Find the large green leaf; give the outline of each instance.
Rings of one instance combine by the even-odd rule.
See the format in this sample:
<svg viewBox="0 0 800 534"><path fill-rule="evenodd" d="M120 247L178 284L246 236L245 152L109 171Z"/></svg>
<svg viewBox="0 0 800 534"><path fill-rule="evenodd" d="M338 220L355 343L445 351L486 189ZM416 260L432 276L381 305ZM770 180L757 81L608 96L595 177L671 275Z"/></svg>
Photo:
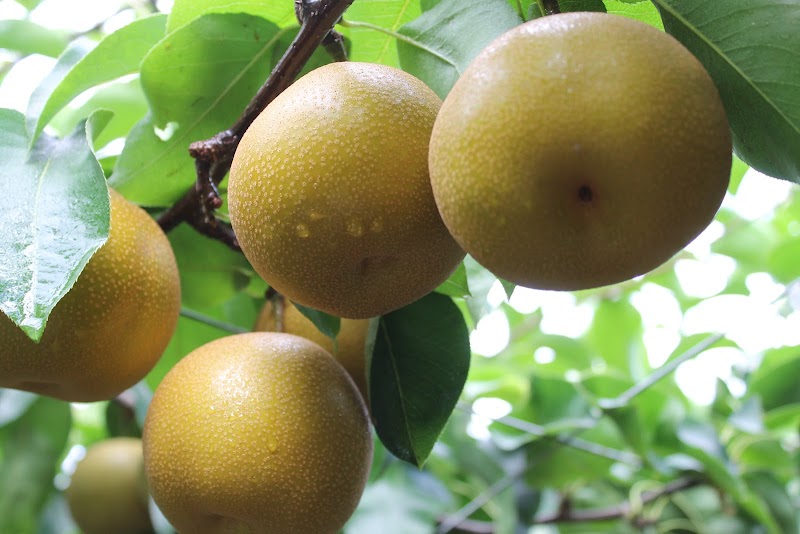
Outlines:
<svg viewBox="0 0 800 534"><path fill-rule="evenodd" d="M765 355L760 366L751 376L747 395L755 395L760 396L764 410L768 411L782 406L800 402L800 389L797 385L797 379L800 374L800 351L794 346L768 351Z"/></svg>
<svg viewBox="0 0 800 534"><path fill-rule="evenodd" d="M24 55L33 54L40 54L53 57L57 57L66 47L69 42L69 32L62 31L46 28L27 20L0 20L0 49L13 50Z"/></svg>
<svg viewBox="0 0 800 534"><path fill-rule="evenodd" d="M451 413L464 385L468 373L470 356L468 332L461 312L449 297L436 293L431 293L416 302L386 315L380 319L369 375L370 401L373 419L379 437L388 450L404 461L420 466L424 463Z"/></svg>
<svg viewBox="0 0 800 534"><path fill-rule="evenodd" d="M71 287L90 258L108 237L110 212L108 192L103 173L91 147L92 133L109 114L94 115L97 122L91 120L79 126L72 135L62 140L43 135L29 153L28 148L31 142L25 130L24 117L16 111L0 110L0 186L5 192L7 205L0 221L0 308L36 342L40 339L51 311Z"/></svg>
<svg viewBox="0 0 800 534"><path fill-rule="evenodd" d="M270 21L279 26L297 24L293 2L287 1L237 0L176 0L171 10L167 24L167 31L172 32L200 17L207 14L218 13L244 13L258 16Z"/></svg>
<svg viewBox="0 0 800 534"><path fill-rule="evenodd" d="M114 116L94 143L96 148L100 149L113 140L125 137L133 126L147 113L148 107L138 79L133 79L109 84L102 87L86 102L77 108L67 107L61 110L52 120L49 126L58 132L65 134L72 130L78 122L100 109L111 111Z"/></svg>
<svg viewBox="0 0 800 534"><path fill-rule="evenodd" d="M684 44L704 65L716 83L722 97L733 133L734 149L745 162L766 174L800 183L800 93L797 89L800 84L800 32L800 3L793 0L728 0L722 9L719 3L706 0L653 0L661 14L666 30Z"/></svg>
<svg viewBox="0 0 800 534"><path fill-rule="evenodd" d="M36 139L43 129L55 114L82 92L99 84L136 72L142 59L154 44L163 36L166 16L162 15L154 15L133 22L106 37L97 45L83 41L74 42L62 55L53 70L31 97L26 114L27 128L33 133L32 140Z"/></svg>
<svg viewBox="0 0 800 534"><path fill-rule="evenodd" d="M397 42L399 58L402 68L421 79L442 98L446 96L460 75L475 56L493 39L521 22L519 16L505 0L443 0L437 6L400 28L399 33L409 39Z"/></svg>
<svg viewBox="0 0 800 534"><path fill-rule="evenodd" d="M208 138L230 127L236 120L267 77L272 67L272 53L284 30L261 18L242 14L212 14L202 16L168 35L154 47L144 60L141 67L141 81L151 106L151 113L134 127L118 160L110 183L128 197L142 204L161 206L170 205L188 189L195 179L195 167L187 149L190 143Z"/></svg>
<svg viewBox="0 0 800 534"><path fill-rule="evenodd" d="M68 403L40 396L22 417L6 428L5 446L3 452L3 462L0 466L0 533L32 533L37 531L40 513L48 497L53 490L53 480L59 459L66 444L71 425L70 408Z"/></svg>
<svg viewBox="0 0 800 534"><path fill-rule="evenodd" d="M628 374L635 379L641 379L649 370L646 353L642 339L643 329L641 316L636 308L626 299L622 298L614 300L605 299L600 302L595 311L593 321L587 337L589 341L608 366Z"/></svg>

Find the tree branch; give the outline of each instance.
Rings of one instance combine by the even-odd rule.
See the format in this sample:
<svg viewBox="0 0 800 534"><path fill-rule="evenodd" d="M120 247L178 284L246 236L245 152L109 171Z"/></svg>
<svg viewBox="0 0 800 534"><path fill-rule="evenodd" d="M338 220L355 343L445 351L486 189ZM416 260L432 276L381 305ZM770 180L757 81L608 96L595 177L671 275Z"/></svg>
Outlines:
<svg viewBox="0 0 800 534"><path fill-rule="evenodd" d="M343 41L339 35L331 33L333 27L353 0L297 0L296 8L301 24L300 30L264 84L255 95L234 125L209 139L192 143L189 148L189 153L195 160L197 179L194 187L157 219L163 230L167 232L182 222L187 222L202 234L221 240L234 249L239 249L238 242L229 226L218 221L213 213L222 204L217 187L229 170L236 149L244 133L263 109L293 82L319 45L323 45L338 60L345 59Z"/></svg>
<svg viewBox="0 0 800 534"><path fill-rule="evenodd" d="M632 510L631 503L627 501L616 505L606 507L589 509L574 509L570 507L564 507L553 514L536 518L533 524L549 524L563 522L582 522L612 520L628 517ZM703 484L703 480L692 477L687 477L672 481L660 489L643 493L639 505L647 504L662 497Z"/></svg>

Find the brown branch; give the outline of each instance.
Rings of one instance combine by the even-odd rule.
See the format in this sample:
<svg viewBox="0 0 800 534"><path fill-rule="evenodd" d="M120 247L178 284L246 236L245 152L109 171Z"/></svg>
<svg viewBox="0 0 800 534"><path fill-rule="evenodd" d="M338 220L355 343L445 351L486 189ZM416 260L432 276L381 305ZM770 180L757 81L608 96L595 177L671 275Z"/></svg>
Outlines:
<svg viewBox="0 0 800 534"><path fill-rule="evenodd" d="M628 501L615 505L606 507L589 509L575 509L570 506L569 501L564 500L558 510L552 514L536 518L531 524L536 525L562 523L570 523L600 521L628 518L633 510L632 506ZM702 479L691 477L686 477L668 483L660 489L643 493L640 503L642 505L652 502L662 497L700 485L704 483ZM486 521L466 520L461 522L450 531L451 534L459 533L472 534L493 534L495 531L492 523Z"/></svg>
<svg viewBox="0 0 800 534"><path fill-rule="evenodd" d="M627 501L616 505L600 508L577 510L567 506L563 507L552 515L540 517L534 520L533 524L549 524L563 522L577 522L600 521L628 517L632 510L631 503ZM647 504L660 498L674 493L700 485L704 483L700 478L686 477L668 483L660 489L643 493L641 499L641 505Z"/></svg>
<svg viewBox="0 0 800 534"><path fill-rule="evenodd" d="M263 109L292 83L318 47L323 44L338 58L343 57L343 41L338 34L332 34L332 29L353 0L299 0L298 14L301 18L300 30L264 84L255 95L234 125L209 139L192 143L189 148L189 153L195 160L197 179L194 187L158 218L158 222L164 231L169 231L182 222L187 222L202 234L221 240L234 249L240 248L230 226L217 221L214 211L222 204L217 187L229 170L236 149L244 133Z"/></svg>

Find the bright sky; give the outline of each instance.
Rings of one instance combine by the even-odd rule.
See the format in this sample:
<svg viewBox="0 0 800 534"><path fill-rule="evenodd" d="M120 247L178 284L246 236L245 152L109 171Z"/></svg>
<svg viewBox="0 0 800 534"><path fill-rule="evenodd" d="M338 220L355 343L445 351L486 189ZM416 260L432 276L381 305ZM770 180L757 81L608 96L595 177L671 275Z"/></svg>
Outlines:
<svg viewBox="0 0 800 534"><path fill-rule="evenodd" d="M713 399L716 377L724 379L734 393L741 393L743 386L732 375L732 366L753 366L759 352L772 347L787 345L800 345L800 311L783 318L771 302L785 291L785 287L775 282L768 273L751 273L747 279L748 295L720 295L736 265L731 258L709 252L711 243L723 235L724 229L721 223L715 222L688 247L697 258L677 261L676 272L682 288L687 294L705 299L683 315L671 291L654 284L646 284L634 296L632 302L642 315L645 327L644 342L652 365L661 365L677 346L682 336L702 332L723 332L743 349L712 348L678 369L676 379L683 390L695 402L708 405ZM133 20L133 11L119 10L127 3L121 0L45 0L31 13L31 20L44 26L78 32L86 30L107 19L105 29L111 31ZM592 321L592 307L588 304L577 304L573 294L517 288L509 303L519 312L530 313L540 308L545 314L540 328L547 333L576 337L584 333ZM727 195L723 205L748 220L767 220L777 206L786 200L792 188L791 184L769 178L751 170L746 175L736 195ZM19 61L8 73L0 86L0 106L24 111L30 94L55 63L55 59L34 55ZM503 350L509 342L509 324L499 307L506 297L499 283L492 288L489 299L494 310L482 319L471 336L472 349L479 354L490 358ZM27 12L13 0L0 0L0 20L22 18ZM553 359L553 350L546 347L532 347L532 357L543 364ZM506 410L502 404L487 400L481 404L496 417ZM6 51L0 50L0 64L14 57ZM172 1L159 1L161 11L169 11ZM800 223L793 233L800 235Z"/></svg>

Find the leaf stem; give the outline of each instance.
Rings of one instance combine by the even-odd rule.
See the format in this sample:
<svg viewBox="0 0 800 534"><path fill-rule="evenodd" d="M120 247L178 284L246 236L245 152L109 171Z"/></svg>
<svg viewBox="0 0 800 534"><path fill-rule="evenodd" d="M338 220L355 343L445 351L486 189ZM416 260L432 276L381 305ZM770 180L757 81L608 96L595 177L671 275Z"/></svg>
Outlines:
<svg viewBox="0 0 800 534"><path fill-rule="evenodd" d="M616 409L626 406L631 400L677 369L683 363L695 357L714 344L718 341L724 338L724 334L717 333L709 336L690 348L680 355L658 368L651 374L615 398L611 399L601 399L598 404L603 410Z"/></svg>
<svg viewBox="0 0 800 534"><path fill-rule="evenodd" d="M237 334L249 332L250 330L228 323L221 321L187 308L182 307L180 311L180 315L185 317L230 333Z"/></svg>
<svg viewBox="0 0 800 534"><path fill-rule="evenodd" d="M558 0L537 0L541 10L544 15L551 15L558 14L561 12Z"/></svg>

